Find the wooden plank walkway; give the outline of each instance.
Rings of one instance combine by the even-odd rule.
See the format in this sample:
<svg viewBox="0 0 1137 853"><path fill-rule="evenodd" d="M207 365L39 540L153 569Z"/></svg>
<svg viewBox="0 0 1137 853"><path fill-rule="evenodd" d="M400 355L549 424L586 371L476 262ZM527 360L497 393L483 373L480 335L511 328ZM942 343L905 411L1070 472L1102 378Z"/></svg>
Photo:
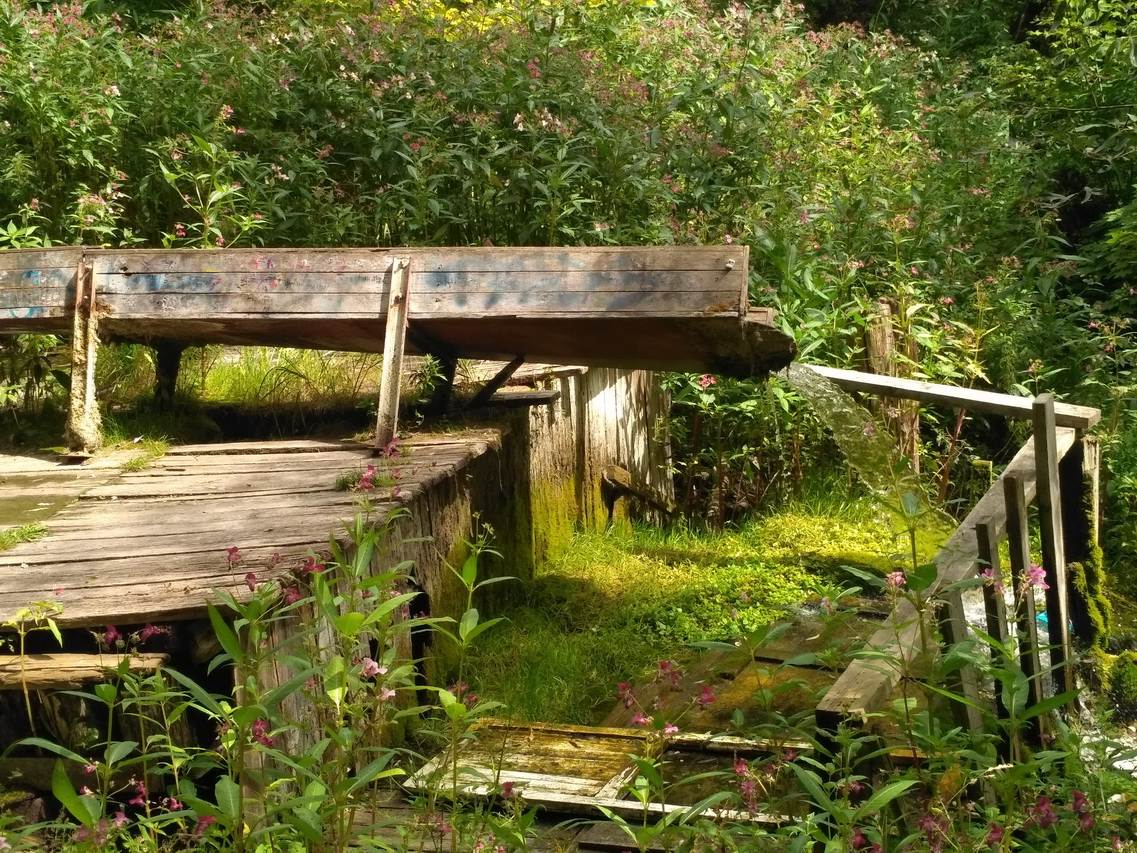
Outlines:
<svg viewBox="0 0 1137 853"><path fill-rule="evenodd" d="M47 536L0 552L0 622L13 618L18 610L35 602L54 602L62 609L56 621L66 627L165 621L199 616L220 589L242 598L251 594L244 578L251 571L264 581L293 572L311 552L326 550L329 538L352 513L359 493L335 488L338 475L374 464L382 475L371 495L378 513L388 513L458 472L501 441L498 428L421 435L409 437L390 460L376 460L367 445L321 441L242 442L175 447L140 471L121 473L112 479L94 481L72 504L46 520ZM234 545L240 549L240 561L231 566L226 551Z"/></svg>

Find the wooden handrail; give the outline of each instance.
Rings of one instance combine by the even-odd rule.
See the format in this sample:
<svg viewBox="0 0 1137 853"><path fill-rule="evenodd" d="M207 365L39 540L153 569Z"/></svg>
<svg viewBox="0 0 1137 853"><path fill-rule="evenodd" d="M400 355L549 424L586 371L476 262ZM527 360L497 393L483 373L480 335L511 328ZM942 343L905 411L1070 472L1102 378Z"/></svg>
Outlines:
<svg viewBox="0 0 1137 853"><path fill-rule="evenodd" d="M916 380L808 364L810 369L845 389L890 397L944 404L952 407L992 413L1019 419L1031 419L1034 399L1015 395L946 385ZM1095 408L1063 403L1055 403L1055 421L1058 426L1086 430L1100 421L1101 412Z"/></svg>
<svg viewBox="0 0 1137 853"><path fill-rule="evenodd" d="M832 731L842 722L858 722L884 706L903 675L902 669L922 653L919 618L912 604L905 598L897 603L883 626L868 639L865 648L874 652L874 657L853 660L815 708L819 728ZM1033 438L1025 443L998 479L982 497L936 555L937 578L928 591L929 597L976 573L979 559L978 543L975 534L975 527L983 523L991 537L1001 542L1008 530L1003 480L1011 477L1021 483L1028 504L1035 499L1037 492L1037 470ZM1055 430L1057 458L1063 458L1076 443L1077 435L1074 429L1060 427Z"/></svg>

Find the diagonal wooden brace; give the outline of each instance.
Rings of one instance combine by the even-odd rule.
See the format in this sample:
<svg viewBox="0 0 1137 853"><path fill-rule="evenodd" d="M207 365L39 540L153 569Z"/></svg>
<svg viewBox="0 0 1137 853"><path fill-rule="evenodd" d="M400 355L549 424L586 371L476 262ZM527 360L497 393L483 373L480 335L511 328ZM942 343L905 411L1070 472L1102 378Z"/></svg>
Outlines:
<svg viewBox="0 0 1137 853"><path fill-rule="evenodd" d="M403 360L407 330L410 260L406 258L393 258L391 265L390 289L386 321L375 443L375 453L383 452L391 443L397 433L400 390Z"/></svg>
<svg viewBox="0 0 1137 853"><path fill-rule="evenodd" d="M66 424L66 442L71 453L81 455L96 451L102 445L101 420L95 392L95 372L98 344L95 287L91 266L85 257L81 257L76 271L75 290L72 318L71 377L68 414Z"/></svg>

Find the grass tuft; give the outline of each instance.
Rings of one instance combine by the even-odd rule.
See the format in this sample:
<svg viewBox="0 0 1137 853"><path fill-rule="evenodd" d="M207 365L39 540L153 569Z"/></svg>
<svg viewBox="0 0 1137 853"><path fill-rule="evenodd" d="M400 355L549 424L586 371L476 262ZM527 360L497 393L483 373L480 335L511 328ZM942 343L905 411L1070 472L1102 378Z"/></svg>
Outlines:
<svg viewBox="0 0 1137 853"><path fill-rule="evenodd" d="M38 540L47 534L47 528L42 524L33 522L6 530L0 531L0 551L8 550L18 544Z"/></svg>

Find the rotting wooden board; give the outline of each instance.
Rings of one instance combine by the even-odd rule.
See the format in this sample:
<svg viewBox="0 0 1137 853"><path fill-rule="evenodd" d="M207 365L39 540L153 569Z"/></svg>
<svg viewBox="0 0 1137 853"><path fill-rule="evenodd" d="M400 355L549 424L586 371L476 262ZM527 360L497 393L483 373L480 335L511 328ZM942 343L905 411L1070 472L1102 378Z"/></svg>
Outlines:
<svg viewBox="0 0 1137 853"><path fill-rule="evenodd" d="M117 670L124 661L132 672L145 673L154 671L168 659L168 655L156 653L140 653L128 655L102 654L50 653L52 654L0 655L0 690L16 690L25 687L34 690L76 688L89 683L103 681L111 671Z"/></svg>
<svg viewBox="0 0 1137 853"><path fill-rule="evenodd" d="M900 601L883 627L869 638L866 647L880 654L876 659L857 659L849 665L817 706L816 713L819 728L835 731L840 722L862 720L881 706L893 693L904 663L910 664L922 655L919 647L920 625L912 604L906 599ZM937 578L927 594L934 595L938 590L971 576L977 571L978 547L973 529L980 523L989 523L992 534L1000 538L1006 535L1006 518L1003 480L1009 476L1017 477L1023 484L1027 502L1033 500L1037 489L1034 443L1031 438L1022 447L998 479L977 503L936 555ZM1056 433L1057 456L1060 460L1072 447L1076 439L1075 429L1057 428Z"/></svg>
<svg viewBox="0 0 1137 853"><path fill-rule="evenodd" d="M812 370L847 390L860 391L891 397L903 398L943 404L957 408L994 413L1013 418L1030 419L1032 412L1032 398L849 370L821 366L809 365ZM1087 430L1101 419L1100 409L1063 403L1056 403L1055 408L1055 419L1058 426Z"/></svg>
<svg viewBox="0 0 1137 853"><path fill-rule="evenodd" d="M511 725L503 721L489 720L479 726L477 741L462 750L458 773L458 787L463 796L493 796L501 793L503 783L512 783L513 791L525 801L548 810L570 814L590 814L605 808L624 816L643 816L645 809L637 800L622 798L622 788L635 770L630 755L656 755L664 748L666 742L641 730L604 727L564 726L536 723ZM442 752L407 780L409 790L428 790L438 778L452 779L453 768L448 752ZM716 809L707 811L708 816L740 822L783 823L787 816ZM657 802L647 809L649 818L687 810L687 806Z"/></svg>
<svg viewBox="0 0 1137 853"><path fill-rule="evenodd" d="M357 492L335 491L336 472L373 461L366 450L337 443L284 443L284 453L273 454L271 445L243 443L236 454L223 445L195 446L191 455L172 453L155 462L154 469L124 474L109 488L96 489L49 521L48 536L0 554L0 622L32 602L54 602L62 609L55 621L66 627L167 620L199 616L223 589L242 601L250 594L245 575L253 572L256 584L287 578L309 553L326 553L330 535L343 535L343 524L354 515ZM500 443L501 429L480 429L410 439L395 458L374 460L378 468L388 464L398 476L398 487L380 487L368 494L377 518L387 515L398 505L409 503ZM230 566L226 551L233 546L240 548L241 560ZM193 466L206 459L205 473L182 470ZM235 475L228 470L245 465L250 470ZM331 463L323 469L324 454Z"/></svg>

